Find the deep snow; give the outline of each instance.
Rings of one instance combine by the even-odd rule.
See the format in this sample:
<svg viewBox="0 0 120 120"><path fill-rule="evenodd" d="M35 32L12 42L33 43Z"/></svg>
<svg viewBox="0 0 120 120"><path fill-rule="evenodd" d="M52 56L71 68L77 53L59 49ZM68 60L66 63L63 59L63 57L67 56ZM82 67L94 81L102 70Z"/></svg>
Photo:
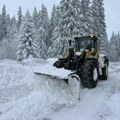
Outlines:
<svg viewBox="0 0 120 120"><path fill-rule="evenodd" d="M31 59L21 62L14 61L8 60L0 60L0 116L0 120L120 120L120 76L119 78L120 70L120 63L110 63L109 75L109 79L106 81L99 81L98 86L94 89L81 89L81 98L80 102L75 99L72 95L69 87L63 80L52 79L49 77L42 76L34 74L35 70L41 72L64 77L71 72L61 69L57 69L51 66L56 59L50 59L46 60L40 59Z"/></svg>

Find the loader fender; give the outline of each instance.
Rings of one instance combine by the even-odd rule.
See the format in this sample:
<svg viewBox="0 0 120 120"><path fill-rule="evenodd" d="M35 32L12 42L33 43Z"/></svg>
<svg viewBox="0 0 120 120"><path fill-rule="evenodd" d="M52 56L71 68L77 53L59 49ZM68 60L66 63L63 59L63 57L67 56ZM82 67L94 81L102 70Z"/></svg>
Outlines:
<svg viewBox="0 0 120 120"><path fill-rule="evenodd" d="M99 60L98 60L99 62L99 66L100 68L104 68L105 66L109 66L109 62L108 57L102 54L99 55Z"/></svg>

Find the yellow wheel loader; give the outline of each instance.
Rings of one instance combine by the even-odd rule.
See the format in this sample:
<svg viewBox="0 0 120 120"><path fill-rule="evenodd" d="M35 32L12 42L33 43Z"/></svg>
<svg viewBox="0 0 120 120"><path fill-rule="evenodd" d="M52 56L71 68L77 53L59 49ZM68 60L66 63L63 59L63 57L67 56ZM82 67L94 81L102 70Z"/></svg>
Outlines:
<svg viewBox="0 0 120 120"><path fill-rule="evenodd" d="M71 92L73 95L79 99L80 99L80 87L95 88L97 85L99 79L106 80L108 79L108 71L109 61L107 56L103 54L100 54L99 51L98 38L94 35L87 35L83 36L78 36L74 37L70 40L69 41L69 45L68 52L65 53L65 57L60 58L52 65L57 68L63 68L72 71L72 73L68 75L68 77L64 79L64 78L56 76L36 72L36 74L43 75L53 78L63 80L70 86Z"/></svg>
<svg viewBox="0 0 120 120"><path fill-rule="evenodd" d="M101 54L99 53L98 44L98 38L94 35L87 35L83 36L79 36L73 37L73 39L69 41L69 52L65 54L69 54L66 56L68 57L60 58L52 65L58 68L63 68L68 70L75 71L69 75L67 75L73 78L75 77L78 81L79 79L81 84L83 87L91 88L95 88L97 85L99 79L106 80L107 80L108 76L108 70L109 62L108 57L103 54Z"/></svg>

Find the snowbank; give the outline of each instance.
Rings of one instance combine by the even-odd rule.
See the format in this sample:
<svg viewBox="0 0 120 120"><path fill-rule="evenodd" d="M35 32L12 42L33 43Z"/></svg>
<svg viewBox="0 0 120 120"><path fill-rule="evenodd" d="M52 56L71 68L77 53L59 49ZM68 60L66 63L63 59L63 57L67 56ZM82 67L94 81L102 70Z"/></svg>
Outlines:
<svg viewBox="0 0 120 120"><path fill-rule="evenodd" d="M0 114L0 120L14 120L12 119L19 120L28 120L47 119L53 115L51 114L59 110L65 106L68 106L72 104L73 100L72 96L69 89L69 86L63 81L58 80L54 79L50 79L49 77L45 77L37 75L34 74L34 71L36 68L40 70L41 68L47 71L46 67L48 67L49 71L56 72L52 70L55 69L51 67L54 60L50 59L49 60L37 59L28 59L30 60L26 60L21 63L16 61L6 60L1 60L0 63Z"/></svg>

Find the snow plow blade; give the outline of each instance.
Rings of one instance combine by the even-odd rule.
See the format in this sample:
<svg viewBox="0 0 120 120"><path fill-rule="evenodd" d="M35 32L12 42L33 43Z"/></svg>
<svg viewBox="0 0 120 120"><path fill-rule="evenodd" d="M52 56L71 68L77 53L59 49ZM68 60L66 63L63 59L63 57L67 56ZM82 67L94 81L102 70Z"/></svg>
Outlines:
<svg viewBox="0 0 120 120"><path fill-rule="evenodd" d="M69 74L68 77L68 84L70 87L71 94L75 97L73 98L75 98L79 100L80 100L80 96L81 86L81 82L80 78L76 73L76 72Z"/></svg>
<svg viewBox="0 0 120 120"><path fill-rule="evenodd" d="M51 78L52 79L62 80L66 82L69 86L69 88L73 97L76 99L80 100L80 92L81 86L80 81L81 81L79 77L76 73L72 73L67 76L66 78L61 78L63 77L48 74L36 72L33 72L37 75L39 75Z"/></svg>

